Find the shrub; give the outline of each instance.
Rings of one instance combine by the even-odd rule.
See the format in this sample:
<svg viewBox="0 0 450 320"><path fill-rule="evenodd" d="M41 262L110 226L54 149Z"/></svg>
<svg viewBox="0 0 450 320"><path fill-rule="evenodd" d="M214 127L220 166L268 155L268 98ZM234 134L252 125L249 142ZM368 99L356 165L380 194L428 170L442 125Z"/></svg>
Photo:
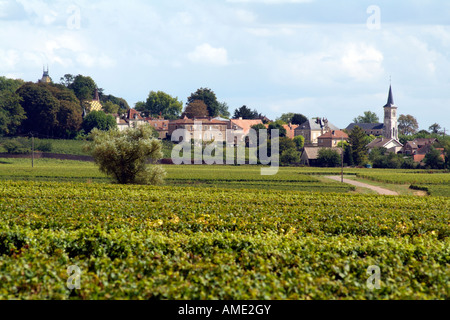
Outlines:
<svg viewBox="0 0 450 320"><path fill-rule="evenodd" d="M162 157L162 147L161 142L152 137L152 128L147 126L136 128L131 128L121 132L117 130L103 131L95 129L91 132L90 137L93 141L86 145L86 151L92 154L101 171L111 176L120 184L157 184L162 183L165 173L160 166L148 167L147 160L152 160L154 163Z"/></svg>
<svg viewBox="0 0 450 320"><path fill-rule="evenodd" d="M335 150L323 148L324 149L319 150L318 164L322 167L337 167L341 164L342 160L341 159L341 155Z"/></svg>

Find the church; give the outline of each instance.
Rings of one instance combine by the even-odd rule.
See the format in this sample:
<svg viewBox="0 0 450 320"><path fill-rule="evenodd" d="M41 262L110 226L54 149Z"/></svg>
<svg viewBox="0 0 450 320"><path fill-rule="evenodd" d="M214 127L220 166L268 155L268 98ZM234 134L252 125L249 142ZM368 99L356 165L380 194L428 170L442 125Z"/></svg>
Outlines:
<svg viewBox="0 0 450 320"><path fill-rule="evenodd" d="M49 75L49 69L47 65L47 70L45 70L45 67L44 67L42 79L38 80L38 83L52 83L52 80L50 76Z"/></svg>
<svg viewBox="0 0 450 320"><path fill-rule="evenodd" d="M384 123L369 124L365 123L353 123L346 128L349 132L356 126L360 127L369 135L381 136L373 141L367 146L369 151L377 147L386 148L391 153L399 153L403 146L399 141L398 120L398 109L394 102L392 86L390 86L387 104L384 107Z"/></svg>

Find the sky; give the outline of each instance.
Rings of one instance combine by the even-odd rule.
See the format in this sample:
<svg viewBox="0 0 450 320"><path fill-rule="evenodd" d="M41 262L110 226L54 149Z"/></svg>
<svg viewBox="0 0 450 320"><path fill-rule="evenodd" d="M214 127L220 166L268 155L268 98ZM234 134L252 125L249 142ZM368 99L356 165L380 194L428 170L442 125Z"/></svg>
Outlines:
<svg viewBox="0 0 450 320"><path fill-rule="evenodd" d="M227 102L233 115L235 109L245 105L273 119L289 112L301 113L308 117L322 117L341 128L347 127L355 118L367 111L375 112L381 119L391 83L399 114L410 114L417 118L421 130L437 122L450 133L450 0L341 0L177 0L157 1L131 0L125 1L59 0L0 0L0 75L35 82L42 77L43 65L48 66L53 81L57 83L64 74L91 76L105 93L125 98L132 108L137 101L145 101L150 91L163 91L184 102L198 88L211 88L220 102Z"/></svg>

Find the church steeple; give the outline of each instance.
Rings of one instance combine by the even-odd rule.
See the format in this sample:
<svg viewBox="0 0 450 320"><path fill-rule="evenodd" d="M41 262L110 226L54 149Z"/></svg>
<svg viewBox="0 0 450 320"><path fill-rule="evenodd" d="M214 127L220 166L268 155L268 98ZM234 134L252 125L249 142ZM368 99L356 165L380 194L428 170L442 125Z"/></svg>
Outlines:
<svg viewBox="0 0 450 320"><path fill-rule="evenodd" d="M393 100L392 86L390 86L389 93L388 101L386 107L391 106L395 106L394 99Z"/></svg>
<svg viewBox="0 0 450 320"><path fill-rule="evenodd" d="M397 112L397 108L395 105L392 90L392 86L391 84L389 91L387 104L384 107L385 112L384 123L384 137L388 139L393 139L398 140L398 127Z"/></svg>

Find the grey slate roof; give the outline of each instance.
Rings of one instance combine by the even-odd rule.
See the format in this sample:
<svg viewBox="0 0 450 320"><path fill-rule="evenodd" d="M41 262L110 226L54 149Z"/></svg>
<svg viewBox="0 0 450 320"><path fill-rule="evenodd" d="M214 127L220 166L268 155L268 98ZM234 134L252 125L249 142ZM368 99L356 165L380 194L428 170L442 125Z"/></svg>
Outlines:
<svg viewBox="0 0 450 320"><path fill-rule="evenodd" d="M300 125L296 130L321 130L324 126L325 128L325 124L324 120L320 119L311 119L306 122ZM335 131L340 130L340 129L336 127L336 126L329 122L328 121L328 126L330 129Z"/></svg>
<svg viewBox="0 0 450 320"><path fill-rule="evenodd" d="M382 123L374 123L376 124L370 123L351 123L346 129L349 131L353 130L354 127L357 126L366 131L371 130L383 130L384 126L384 124Z"/></svg>

